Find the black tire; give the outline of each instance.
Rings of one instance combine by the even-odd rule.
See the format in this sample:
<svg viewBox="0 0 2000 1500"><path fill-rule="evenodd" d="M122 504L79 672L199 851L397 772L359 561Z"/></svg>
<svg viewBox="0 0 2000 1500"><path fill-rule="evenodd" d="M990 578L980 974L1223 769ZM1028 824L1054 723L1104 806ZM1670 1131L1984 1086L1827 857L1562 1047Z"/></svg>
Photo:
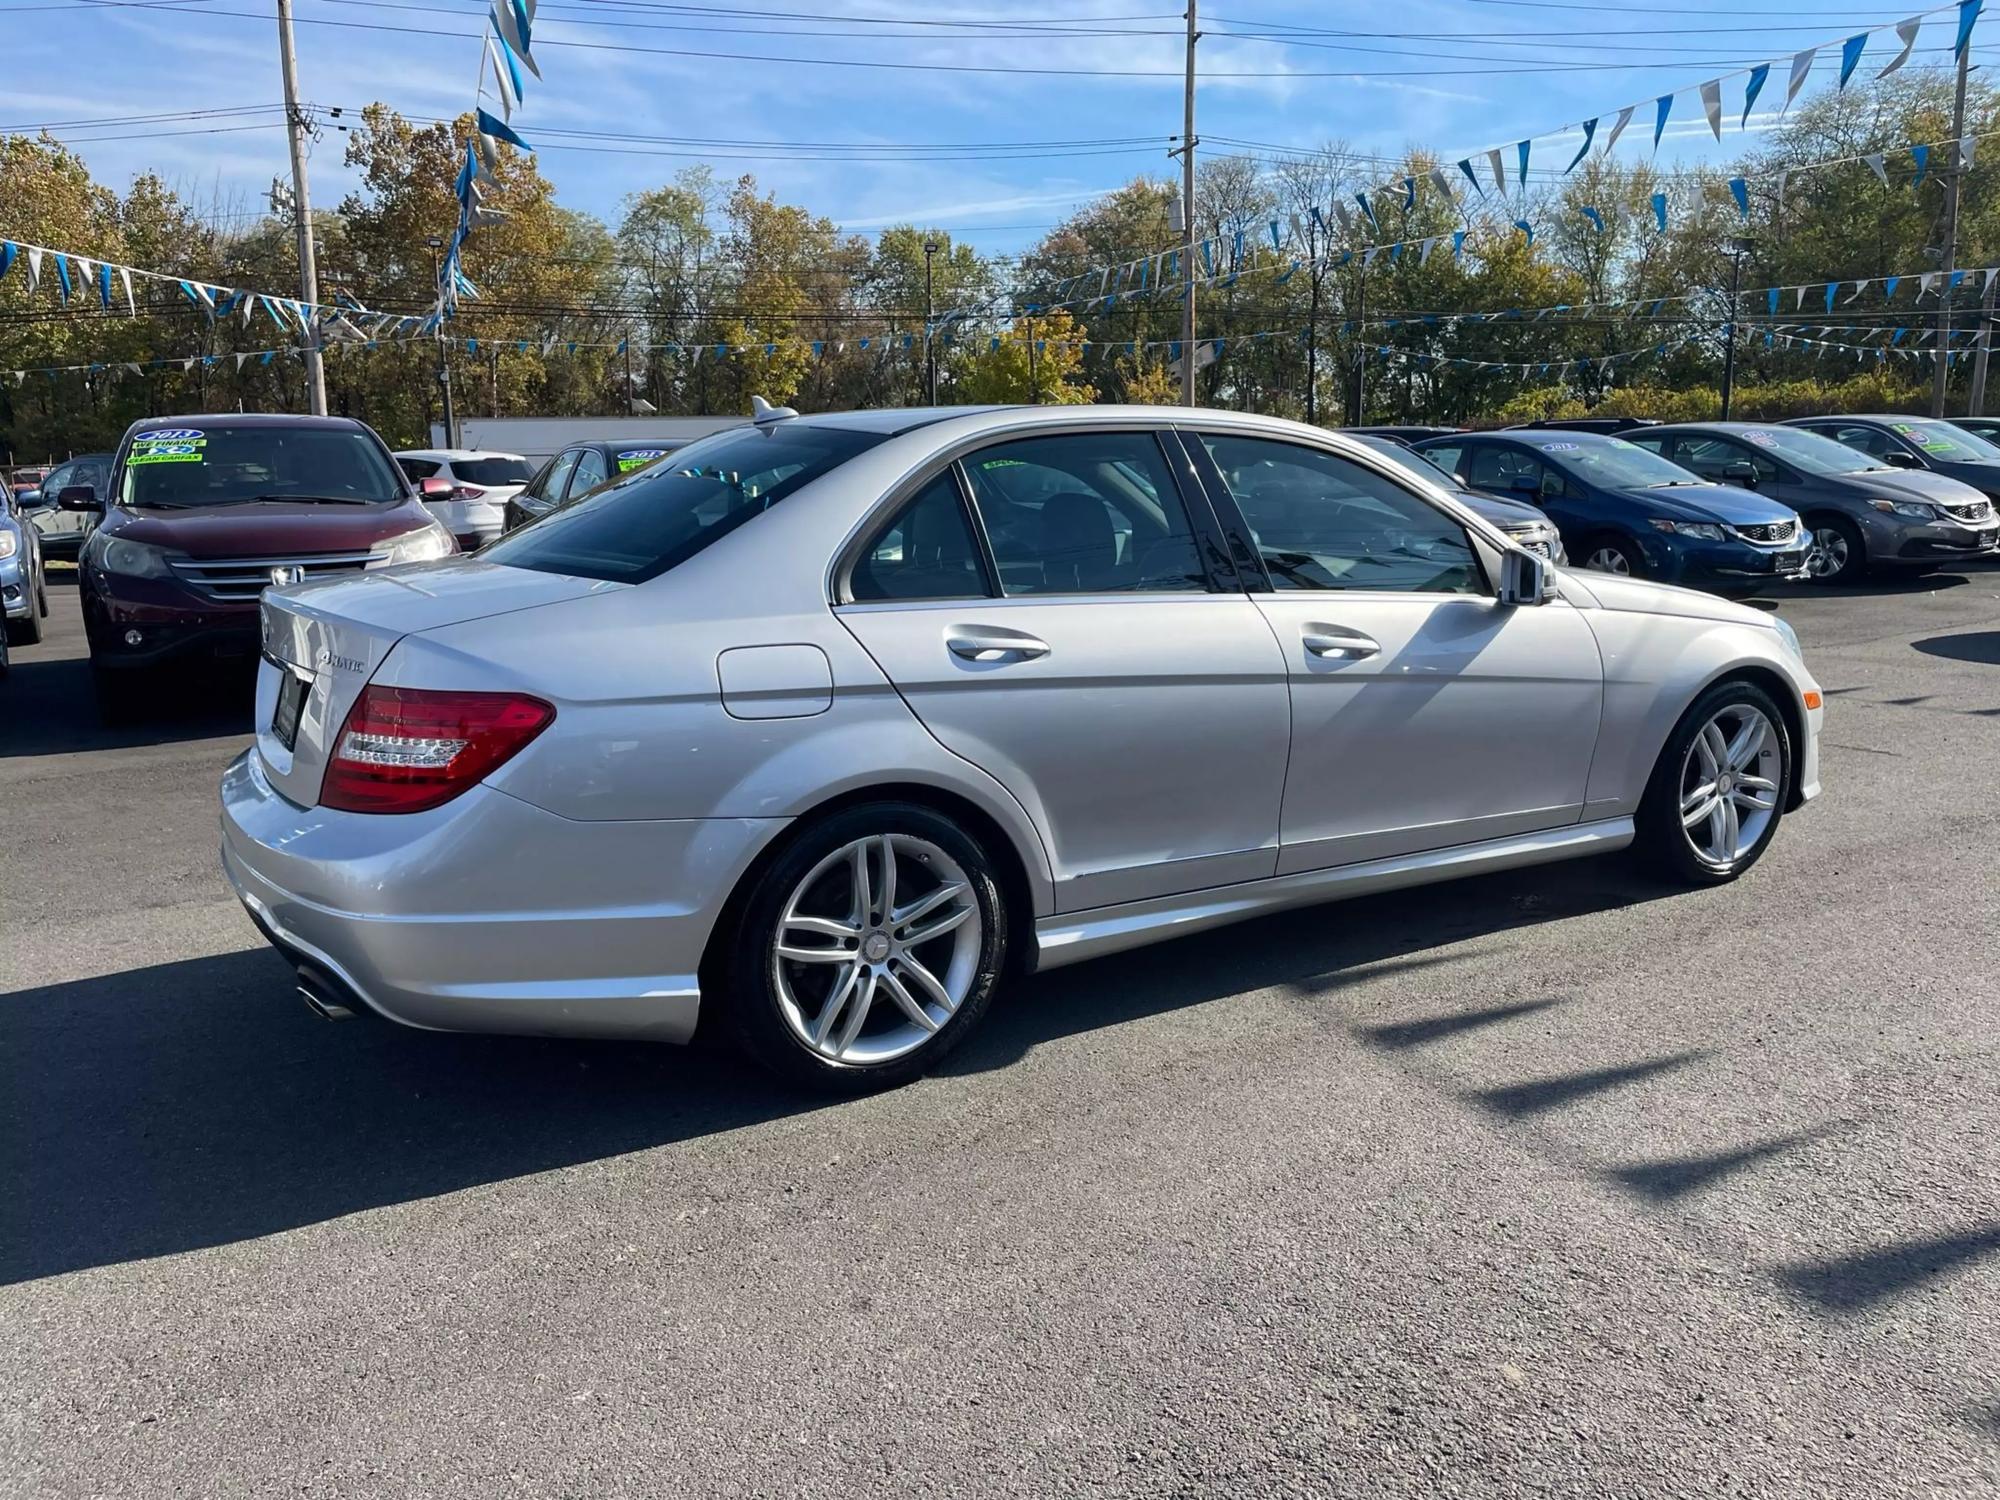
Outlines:
<svg viewBox="0 0 2000 1500"><path fill-rule="evenodd" d="M123 726L138 717L145 704L144 685L129 672L92 665L93 688L100 721L107 727Z"/></svg>
<svg viewBox="0 0 2000 1500"><path fill-rule="evenodd" d="M1808 518L1806 525L1814 536L1814 550L1809 556L1809 581L1825 585L1850 584L1858 581L1867 573L1869 566L1865 543L1860 531L1849 518L1836 514L1820 514ZM1830 572L1810 572L1812 561L1820 555L1823 534L1829 555L1838 554L1838 561Z"/></svg>
<svg viewBox="0 0 2000 1500"><path fill-rule="evenodd" d="M42 619L43 611L38 610L31 591L27 618L20 620L10 620L6 622L5 633L9 644L15 646L35 645L41 642L44 633Z"/></svg>
<svg viewBox="0 0 2000 1500"><path fill-rule="evenodd" d="M1591 561L1599 552L1615 554L1624 560L1624 574L1637 578L1648 577L1649 570L1643 557L1632 543L1618 535L1606 533L1590 538L1578 550L1579 566L1587 571L1616 572L1616 569L1594 568Z"/></svg>
<svg viewBox="0 0 2000 1500"><path fill-rule="evenodd" d="M934 1067L977 1025L989 1004L1006 963L1009 915L990 854L977 840L932 808L901 802L881 802L847 808L810 824L756 875L744 899L731 904L737 915L723 967L723 994L716 997L724 1031L752 1060L786 1078L826 1092L851 1094L898 1086ZM969 981L963 998L937 1029L913 1049L891 1059L859 1063L831 1059L814 1050L789 1017L805 1008L805 988L824 970L829 990L846 965L790 965L774 954L778 925L793 894L821 863L855 841L882 835L905 835L929 843L960 867L980 924L975 951L968 942ZM859 1030L861 1044L903 1025L899 1010L885 992ZM789 1008L776 983L783 964L788 982L799 987L800 1005ZM932 949L916 954L921 960L934 956Z"/></svg>
<svg viewBox="0 0 2000 1500"><path fill-rule="evenodd" d="M1765 689L1744 680L1725 680L1706 689L1684 714L1665 743L1648 784L1636 818L1635 852L1659 874L1680 884L1700 886L1725 884L1739 877L1759 860L1775 835L1790 796L1795 774L1794 753L1785 717ZM1776 737L1778 771L1769 820L1751 845L1727 863L1714 863L1698 854L1681 819L1683 780L1696 736L1713 720L1738 705L1754 708L1765 717Z"/></svg>

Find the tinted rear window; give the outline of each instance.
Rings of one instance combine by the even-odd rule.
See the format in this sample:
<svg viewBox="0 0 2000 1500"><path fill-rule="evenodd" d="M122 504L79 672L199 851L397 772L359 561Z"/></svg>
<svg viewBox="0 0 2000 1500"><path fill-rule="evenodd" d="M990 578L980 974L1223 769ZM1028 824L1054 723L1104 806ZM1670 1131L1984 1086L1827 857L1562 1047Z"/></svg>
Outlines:
<svg viewBox="0 0 2000 1500"><path fill-rule="evenodd" d="M535 472L533 465L526 459L510 457L483 457L474 459L456 458L450 461L452 472L459 479L469 484L498 486L509 485L525 485Z"/></svg>
<svg viewBox="0 0 2000 1500"><path fill-rule="evenodd" d="M620 582L642 583L675 567L800 488L882 441L882 435L786 422L767 429L735 428L681 448L669 459L632 472L518 530L482 551L483 560L527 569Z"/></svg>

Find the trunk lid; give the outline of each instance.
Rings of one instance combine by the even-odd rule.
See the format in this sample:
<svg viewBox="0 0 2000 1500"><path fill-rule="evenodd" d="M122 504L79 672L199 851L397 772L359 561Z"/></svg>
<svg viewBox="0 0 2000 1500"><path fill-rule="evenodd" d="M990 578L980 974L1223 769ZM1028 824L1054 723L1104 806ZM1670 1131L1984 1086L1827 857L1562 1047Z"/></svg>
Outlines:
<svg viewBox="0 0 2000 1500"><path fill-rule="evenodd" d="M322 776L332 745L356 697L400 639L425 630L564 601L624 586L461 559L438 564L419 564L266 591L262 601L262 652L255 706L258 753L273 787L290 800L306 807L317 802ZM285 678L296 678L304 693L293 744L288 747L273 729Z"/></svg>

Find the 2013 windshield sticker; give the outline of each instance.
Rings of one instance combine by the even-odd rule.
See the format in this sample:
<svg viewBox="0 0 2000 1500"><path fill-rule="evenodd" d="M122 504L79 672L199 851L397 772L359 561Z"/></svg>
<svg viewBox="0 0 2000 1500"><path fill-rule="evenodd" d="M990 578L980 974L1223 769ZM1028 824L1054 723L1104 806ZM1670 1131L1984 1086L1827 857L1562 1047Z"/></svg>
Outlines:
<svg viewBox="0 0 2000 1500"><path fill-rule="evenodd" d="M1577 451L1581 445L1574 442L1555 442L1541 444L1541 451L1548 452L1560 452Z"/></svg>
<svg viewBox="0 0 2000 1500"><path fill-rule="evenodd" d="M134 435L132 449L126 460L129 465L168 463L201 463L205 461L206 434L196 429L154 429Z"/></svg>
<svg viewBox="0 0 2000 1500"><path fill-rule="evenodd" d="M1771 433L1763 431L1746 431L1743 435L1746 439L1761 446L1770 447L1776 447L1776 439Z"/></svg>
<svg viewBox="0 0 2000 1500"><path fill-rule="evenodd" d="M617 454L616 459L619 472L624 473L642 467L666 455L667 449L645 449L621 452Z"/></svg>

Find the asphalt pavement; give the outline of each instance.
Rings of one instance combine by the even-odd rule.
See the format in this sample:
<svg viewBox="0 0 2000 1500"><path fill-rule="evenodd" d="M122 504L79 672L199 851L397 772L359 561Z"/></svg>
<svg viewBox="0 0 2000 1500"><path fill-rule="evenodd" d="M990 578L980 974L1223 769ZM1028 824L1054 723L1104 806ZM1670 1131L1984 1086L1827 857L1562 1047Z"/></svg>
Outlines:
<svg viewBox="0 0 2000 1500"><path fill-rule="evenodd" d="M313 1018L238 909L216 867L215 780L249 730L243 678L175 690L149 720L107 732L93 715L73 587L56 578L48 644L18 651L0 713L0 1492L40 1496L1548 1495L1965 1496L2000 1492L2000 570L1783 599L1829 697L1822 800L1785 823L1760 868L1725 890L1671 892L1613 859L1496 876L1268 919L1031 980L1005 995L941 1077L852 1103L803 1100L703 1051L431 1035Z"/></svg>

